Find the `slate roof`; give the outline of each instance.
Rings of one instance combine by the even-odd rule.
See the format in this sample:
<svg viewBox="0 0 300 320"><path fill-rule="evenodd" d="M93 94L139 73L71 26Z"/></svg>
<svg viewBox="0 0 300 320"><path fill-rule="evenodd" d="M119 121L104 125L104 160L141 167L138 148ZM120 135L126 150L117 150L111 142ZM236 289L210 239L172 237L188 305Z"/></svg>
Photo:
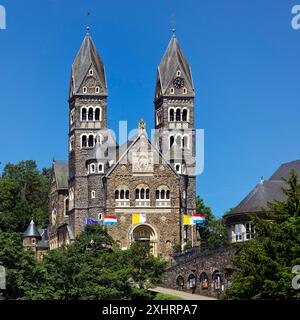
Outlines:
<svg viewBox="0 0 300 320"><path fill-rule="evenodd" d="M41 234L42 239L38 242L36 246L38 247L36 248L40 248L47 249L49 248L49 239L48 230L47 228L45 229L39 229L39 233Z"/></svg>
<svg viewBox="0 0 300 320"><path fill-rule="evenodd" d="M295 169L300 179L300 160L296 160L288 163L282 164L276 172L271 176L269 180L263 181L257 185L255 187L234 209L230 211L229 215L242 214L246 213L261 212L268 207L268 202L274 202L274 200L282 201L286 199L285 195L282 191L282 187L286 188L287 187L286 183L281 178L288 178L290 174L291 170Z"/></svg>
<svg viewBox="0 0 300 320"><path fill-rule="evenodd" d="M188 93L192 93L194 96L194 89L191 70L189 65L181 49L176 37L175 38L175 34L171 39L166 50L162 59L158 67L157 83L159 83L161 87L162 94L165 94L167 89L168 89L176 75L177 70L180 69L182 73L182 77L184 78L185 82L185 86L188 90Z"/></svg>
<svg viewBox="0 0 300 320"><path fill-rule="evenodd" d="M96 48L90 34L86 34L82 44L72 65L71 76L71 84L70 91L75 95L78 91L91 66L95 67L96 75L100 81L106 93L107 89L105 73L104 65Z"/></svg>
<svg viewBox="0 0 300 320"><path fill-rule="evenodd" d="M68 189L68 169L69 171L68 165L68 161L64 160L55 160L53 163L53 167L56 180L57 188L57 190L63 190Z"/></svg>
<svg viewBox="0 0 300 320"><path fill-rule="evenodd" d="M41 236L33 220L32 219L26 230L23 234L23 238L30 237L34 237L41 238Z"/></svg>

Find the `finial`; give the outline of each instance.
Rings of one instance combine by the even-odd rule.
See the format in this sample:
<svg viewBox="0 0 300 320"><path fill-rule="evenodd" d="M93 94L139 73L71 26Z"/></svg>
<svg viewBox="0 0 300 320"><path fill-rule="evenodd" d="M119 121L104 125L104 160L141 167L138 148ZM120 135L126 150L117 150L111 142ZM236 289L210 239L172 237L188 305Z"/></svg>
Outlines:
<svg viewBox="0 0 300 320"><path fill-rule="evenodd" d="M144 120L142 118L139 122L138 128L144 130L146 129L146 124Z"/></svg>
<svg viewBox="0 0 300 320"><path fill-rule="evenodd" d="M262 175L260 179L260 184L263 184L264 183L264 179Z"/></svg>
<svg viewBox="0 0 300 320"><path fill-rule="evenodd" d="M87 12L87 24L86 29L87 33L85 34L89 35L90 33L90 12Z"/></svg>
<svg viewBox="0 0 300 320"><path fill-rule="evenodd" d="M175 34L176 30L175 28L176 20L176 14L174 13L172 13L171 18L171 23L173 27L172 30L173 35L174 39L176 36L176 32Z"/></svg>

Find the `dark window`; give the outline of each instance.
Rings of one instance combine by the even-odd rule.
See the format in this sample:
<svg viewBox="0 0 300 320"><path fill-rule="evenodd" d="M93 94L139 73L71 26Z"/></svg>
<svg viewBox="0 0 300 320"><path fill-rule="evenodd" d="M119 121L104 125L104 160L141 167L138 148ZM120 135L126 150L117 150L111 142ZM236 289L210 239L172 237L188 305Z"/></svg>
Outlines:
<svg viewBox="0 0 300 320"><path fill-rule="evenodd" d="M165 190L161 190L161 199L165 199Z"/></svg>
<svg viewBox="0 0 300 320"><path fill-rule="evenodd" d="M87 137L88 136L84 135L82 137L82 147L87 147Z"/></svg>
<svg viewBox="0 0 300 320"><path fill-rule="evenodd" d="M115 199L119 199L119 190L116 190L115 193Z"/></svg>
<svg viewBox="0 0 300 320"><path fill-rule="evenodd" d="M146 189L146 199L150 199L150 190L148 189Z"/></svg>
<svg viewBox="0 0 300 320"><path fill-rule="evenodd" d="M140 197L139 189L136 189L135 196L136 199L139 199Z"/></svg>
<svg viewBox="0 0 300 320"><path fill-rule="evenodd" d="M170 121L174 121L174 109L170 109L169 113L170 111L170 117L169 115Z"/></svg>
<svg viewBox="0 0 300 320"><path fill-rule="evenodd" d="M98 121L100 120L100 109L98 108L96 108L95 113L95 120Z"/></svg>
<svg viewBox="0 0 300 320"><path fill-rule="evenodd" d="M187 121L187 109L184 109L182 115L182 121Z"/></svg>
<svg viewBox="0 0 300 320"><path fill-rule="evenodd" d="M128 199L129 199L129 190L126 190L125 194L125 198Z"/></svg>
<svg viewBox="0 0 300 320"><path fill-rule="evenodd" d="M87 116L86 112L86 108L82 108L82 120L85 121Z"/></svg>
<svg viewBox="0 0 300 320"><path fill-rule="evenodd" d="M88 120L93 120L93 108L89 108L88 113Z"/></svg>
<svg viewBox="0 0 300 320"><path fill-rule="evenodd" d="M159 199L160 192L158 191L160 190L156 190L156 199Z"/></svg>
<svg viewBox="0 0 300 320"><path fill-rule="evenodd" d="M143 187L141 190L141 199L145 199L145 191Z"/></svg>
<svg viewBox="0 0 300 320"><path fill-rule="evenodd" d="M174 139L175 141L174 136L170 136L170 147L172 147L174 143Z"/></svg>
<svg viewBox="0 0 300 320"><path fill-rule="evenodd" d="M90 135L88 141L88 145L89 147L93 147L94 143L94 136L92 135Z"/></svg>
<svg viewBox="0 0 300 320"><path fill-rule="evenodd" d="M166 192L166 199L170 199L170 191L168 189Z"/></svg>
<svg viewBox="0 0 300 320"><path fill-rule="evenodd" d="M180 109L176 109L176 121L181 121L181 110Z"/></svg>

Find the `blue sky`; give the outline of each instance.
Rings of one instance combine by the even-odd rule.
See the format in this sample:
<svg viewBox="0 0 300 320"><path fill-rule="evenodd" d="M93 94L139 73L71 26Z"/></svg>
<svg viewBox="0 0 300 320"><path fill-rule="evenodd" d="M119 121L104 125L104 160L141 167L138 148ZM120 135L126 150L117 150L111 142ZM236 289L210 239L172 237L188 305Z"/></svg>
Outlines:
<svg viewBox="0 0 300 320"><path fill-rule="evenodd" d="M108 109L108 124L111 129L117 130L119 120L129 120L129 129L135 128L140 118L145 118L148 128L153 127L153 96L157 66L171 37L171 14L176 13L176 34L186 57L191 65L196 93L195 107L196 117L196 128L205 128L205 171L197 180L197 191L218 216L236 205L259 181L260 176L269 177L281 163L300 158L300 135L299 131L300 103L300 32L291 28L291 8L300 1L280 0L190 0L116 1L42 0L32 1L0 0L0 4L7 8L7 30L0 30L0 93L1 127L0 171L7 162L17 162L24 159L35 159L40 167L50 166L52 159L67 159L68 106L67 102L70 68L85 34L86 11L91 11L91 34L105 64L109 94Z"/></svg>

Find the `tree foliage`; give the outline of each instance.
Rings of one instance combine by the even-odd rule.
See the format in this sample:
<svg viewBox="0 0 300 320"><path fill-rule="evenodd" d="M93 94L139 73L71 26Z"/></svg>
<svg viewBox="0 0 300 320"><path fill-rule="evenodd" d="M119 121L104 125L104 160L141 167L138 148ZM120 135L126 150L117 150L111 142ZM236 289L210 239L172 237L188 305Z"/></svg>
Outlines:
<svg viewBox="0 0 300 320"><path fill-rule="evenodd" d="M295 172L292 172L290 177L285 180L287 187L283 188L283 192L288 197L283 201L275 201L268 204L268 209L265 213L272 222L261 219L253 214L252 219L255 230L255 236L252 240L238 246L241 250L240 254L233 258L233 262L236 268L231 288L226 291L224 298L229 299L300 299L300 291L292 289L292 278L296 276L292 272L293 266L300 264L300 185Z"/></svg>
<svg viewBox="0 0 300 320"><path fill-rule="evenodd" d="M0 232L0 263L7 268L7 290L3 291L3 298L10 299L47 299L68 300L131 299L143 299L152 297L147 288L157 283L161 278L165 268L165 262L149 254L149 248L136 242L127 250L123 251L116 247L113 240L108 234L106 228L95 226L87 226L85 231L71 244L49 252L44 257L43 261L35 261L33 254L30 250L22 250L20 235Z"/></svg>
<svg viewBox="0 0 300 320"><path fill-rule="evenodd" d="M48 193L50 182L50 169L45 169L39 171L35 162L31 160L26 161L22 161L17 164L7 164L0 178L0 230L8 232L24 232L32 217L40 227L44 227L48 225L48 218L49 214L48 203Z"/></svg>
<svg viewBox="0 0 300 320"><path fill-rule="evenodd" d="M205 216L206 217L206 221L198 226L198 231L201 242L201 249L214 249L222 247L227 245L228 241L227 240L227 230L225 225L222 219L217 219L210 208L206 206L203 199L198 196L196 202L197 212Z"/></svg>

